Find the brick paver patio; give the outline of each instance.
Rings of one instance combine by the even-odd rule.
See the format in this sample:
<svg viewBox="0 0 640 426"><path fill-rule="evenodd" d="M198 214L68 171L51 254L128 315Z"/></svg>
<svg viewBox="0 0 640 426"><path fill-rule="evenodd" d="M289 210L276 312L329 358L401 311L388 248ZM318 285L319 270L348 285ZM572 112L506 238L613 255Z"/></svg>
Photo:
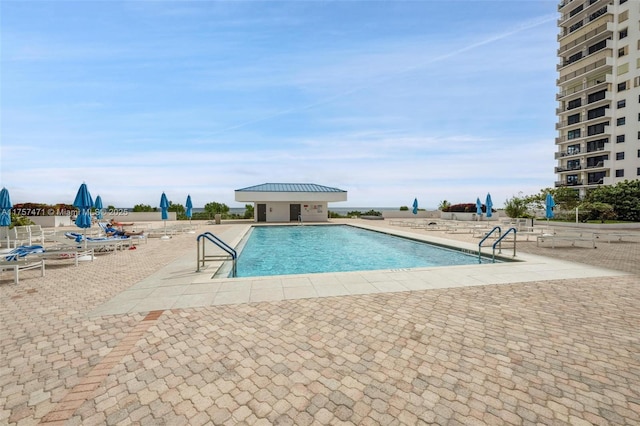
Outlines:
<svg viewBox="0 0 640 426"><path fill-rule="evenodd" d="M16 287L5 272L0 284L0 424L101 424L182 425L217 424L523 424L640 424L640 243L600 243L597 248L544 248L528 242L520 245L522 251L596 264L635 274L619 278L592 278L323 298L157 311L137 314L88 317L88 312L193 248L194 235L177 235L170 241L151 240L136 250L100 256L93 262L48 264L44 279L35 271L26 271Z"/></svg>

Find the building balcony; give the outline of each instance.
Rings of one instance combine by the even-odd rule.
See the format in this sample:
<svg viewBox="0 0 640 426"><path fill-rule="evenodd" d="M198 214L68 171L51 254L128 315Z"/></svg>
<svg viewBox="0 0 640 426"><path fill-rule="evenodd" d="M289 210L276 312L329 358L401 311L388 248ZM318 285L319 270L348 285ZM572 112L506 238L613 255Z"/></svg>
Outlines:
<svg viewBox="0 0 640 426"><path fill-rule="evenodd" d="M595 186L602 185L604 184L605 178L603 178L605 177L597 179L587 181L587 185L591 186Z"/></svg>
<svg viewBox="0 0 640 426"><path fill-rule="evenodd" d="M556 126L556 130L562 129L569 126L574 126L582 123L584 122L580 121L569 123L568 120L563 120L560 122L556 123L555 128Z"/></svg>
<svg viewBox="0 0 640 426"><path fill-rule="evenodd" d="M573 150L569 151L560 151L555 153L555 159L559 159L567 157L573 157L581 155L581 151L578 151Z"/></svg>
<svg viewBox="0 0 640 426"><path fill-rule="evenodd" d="M555 167L555 172L556 174L558 173L565 172L578 171L582 169L583 168L579 165L577 166L570 166L572 167L565 166L561 166Z"/></svg>
<svg viewBox="0 0 640 426"><path fill-rule="evenodd" d="M580 186L584 185L582 180L570 181L562 180L564 181L556 181L555 183L555 187L567 187Z"/></svg>
<svg viewBox="0 0 640 426"><path fill-rule="evenodd" d="M585 83L570 88L562 89L556 96L556 100L560 100L568 96L580 94L588 90L593 89L593 91L597 91L599 89L603 89L609 85L614 83L614 78L613 74L607 74L604 78L600 77L590 80ZM559 107L558 110L557 108L558 113L561 112Z"/></svg>
<svg viewBox="0 0 640 426"><path fill-rule="evenodd" d="M598 42L607 38L613 38L616 29L613 20L613 16L608 16L599 27L584 34L576 37L575 35L566 38L558 49L557 54L558 57L565 56L569 56L582 50L584 47L596 44Z"/></svg>
<svg viewBox="0 0 640 426"><path fill-rule="evenodd" d="M605 168L605 163L604 161L600 161L594 164L585 166L585 170L589 170L591 171L595 169L598 169Z"/></svg>
<svg viewBox="0 0 640 426"><path fill-rule="evenodd" d="M604 153L609 151L609 146L608 148L609 143L606 143L605 146L601 147L597 147L591 148L587 147L587 149L586 153L589 154L600 153Z"/></svg>
<svg viewBox="0 0 640 426"><path fill-rule="evenodd" d="M594 61L583 66L582 67L583 61L564 68L561 75L556 81L556 86L568 86L575 83L576 86L580 84L581 80L585 78L589 81L589 76L594 75L592 76L612 73L612 71L615 60L611 49L605 49L585 58ZM578 67L575 69L572 67Z"/></svg>
<svg viewBox="0 0 640 426"><path fill-rule="evenodd" d="M557 64L556 68L558 72L564 69L569 70L571 67L576 68L582 68L586 62L587 63L591 62L595 59L601 59L607 57L613 57L613 53L614 43L612 39L607 39L602 47L598 50L597 50L578 59L571 61L561 58L562 62Z"/></svg>
<svg viewBox="0 0 640 426"><path fill-rule="evenodd" d="M578 33L585 28L591 23L597 20L602 20L613 17L614 6L607 1L596 1L591 4L586 4L584 9L572 15L570 11L562 15L558 20L558 26L561 27L561 31L558 37L558 41L563 38L573 34Z"/></svg>

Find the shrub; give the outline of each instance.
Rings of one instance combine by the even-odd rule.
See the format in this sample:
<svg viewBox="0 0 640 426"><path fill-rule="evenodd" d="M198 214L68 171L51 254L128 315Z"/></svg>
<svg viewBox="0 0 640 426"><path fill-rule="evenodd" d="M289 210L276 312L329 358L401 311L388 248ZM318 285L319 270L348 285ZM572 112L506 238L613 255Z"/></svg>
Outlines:
<svg viewBox="0 0 640 426"><path fill-rule="evenodd" d="M528 212L528 205L527 201L523 198L515 196L505 202L505 212L509 218L524 218L529 217Z"/></svg>
<svg viewBox="0 0 640 426"><path fill-rule="evenodd" d="M461 204L449 205L442 210L443 212L464 213L475 213L476 211L476 204L474 203L465 203ZM483 211L485 210L485 206L483 204Z"/></svg>
<svg viewBox="0 0 640 426"><path fill-rule="evenodd" d="M616 219L617 216L612 205L606 203L596 202L593 203L585 202L578 207L579 211L579 220L583 221L594 220L599 220L603 223L607 220L611 220Z"/></svg>

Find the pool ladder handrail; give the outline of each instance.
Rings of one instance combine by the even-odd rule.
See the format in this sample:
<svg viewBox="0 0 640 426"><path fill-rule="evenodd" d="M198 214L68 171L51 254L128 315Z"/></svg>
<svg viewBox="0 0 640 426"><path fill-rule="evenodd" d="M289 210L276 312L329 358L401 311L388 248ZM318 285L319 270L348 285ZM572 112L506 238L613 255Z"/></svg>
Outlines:
<svg viewBox="0 0 640 426"><path fill-rule="evenodd" d="M495 263L495 251L496 245L500 245L499 252L500 255L501 253L501 241L507 237L512 231L514 235L513 246L513 257L517 256L516 255L517 232L517 229L512 227L513 228L510 228L501 236L495 241L492 247L493 248L492 259L493 263Z"/></svg>
<svg viewBox="0 0 640 426"><path fill-rule="evenodd" d="M232 276L236 278L237 272L237 252L232 247L210 232L205 232L197 236L197 267L196 271L199 272L202 264L203 267L207 260L218 260L229 259L229 257L223 256L206 256L205 251L205 242L208 240L229 254L230 258L232 261Z"/></svg>
<svg viewBox="0 0 640 426"><path fill-rule="evenodd" d="M514 235L513 256L514 258L516 255L516 247L517 237L516 239L517 232L516 228L509 228L503 235L500 226L496 226L479 242L478 255L478 260L481 264L481 255L482 243L486 240L497 230L498 232L498 238L493 242L492 247L492 263L495 263L495 254L496 246L498 246L499 254L502 254L501 248L501 244L502 240L506 238L512 231Z"/></svg>

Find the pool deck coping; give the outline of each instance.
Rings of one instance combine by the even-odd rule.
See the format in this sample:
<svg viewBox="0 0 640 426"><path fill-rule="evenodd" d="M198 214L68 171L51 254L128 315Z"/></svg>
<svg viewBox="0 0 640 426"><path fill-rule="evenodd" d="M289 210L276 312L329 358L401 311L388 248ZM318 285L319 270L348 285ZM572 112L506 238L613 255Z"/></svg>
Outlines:
<svg viewBox="0 0 640 426"><path fill-rule="evenodd" d="M237 278L211 278L219 263L213 262L200 272L196 272L196 247L193 250L122 292L89 313L89 317L161 310L276 301L337 296L416 291L445 288L506 284L564 279L632 275L624 272L519 252L515 258L519 261L491 264L366 271ZM433 243L477 252L477 244L446 239L402 229L385 228L371 224L358 223L350 225ZM238 224L230 227L218 236L234 248L253 224ZM504 257L510 251L503 250Z"/></svg>

